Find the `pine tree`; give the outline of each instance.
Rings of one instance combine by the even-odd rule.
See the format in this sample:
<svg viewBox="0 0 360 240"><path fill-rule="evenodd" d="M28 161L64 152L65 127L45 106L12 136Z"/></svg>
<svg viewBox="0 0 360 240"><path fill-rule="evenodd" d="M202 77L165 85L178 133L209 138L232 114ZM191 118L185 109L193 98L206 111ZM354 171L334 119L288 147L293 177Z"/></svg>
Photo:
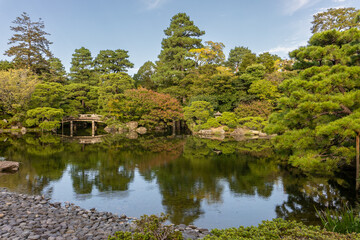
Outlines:
<svg viewBox="0 0 360 240"><path fill-rule="evenodd" d="M10 29L16 33L8 40L10 40L8 44L16 44L4 53L10 57L14 57L13 62L17 68L29 68L33 73L40 74L49 70L49 64L47 59L51 57L52 55L49 49L49 45L53 43L46 39L46 36L51 34L44 31L45 26L43 21L40 19L36 22L32 22L28 14L24 12L21 16L16 18L13 22L17 26L11 26Z"/></svg>
<svg viewBox="0 0 360 240"><path fill-rule="evenodd" d="M72 56L71 66L70 71L70 75L72 82L77 83L82 83L90 85L96 85L98 82L95 76L94 75L93 67L94 65L90 50L85 48L86 47L82 47L79 49L75 49L75 53Z"/></svg>
<svg viewBox="0 0 360 240"><path fill-rule="evenodd" d="M190 55L189 50L203 47L201 42L202 40L198 38L206 33L200 30L190 19L190 17L184 13L179 13L172 17L170 25L164 32L167 37L162 42L162 50L159 56L159 60L157 63L157 70L153 77L153 79L159 87L160 89L164 89L172 87L179 87L180 80L184 78L186 71L195 66L194 60L190 59ZM174 96L177 93L173 93Z"/></svg>

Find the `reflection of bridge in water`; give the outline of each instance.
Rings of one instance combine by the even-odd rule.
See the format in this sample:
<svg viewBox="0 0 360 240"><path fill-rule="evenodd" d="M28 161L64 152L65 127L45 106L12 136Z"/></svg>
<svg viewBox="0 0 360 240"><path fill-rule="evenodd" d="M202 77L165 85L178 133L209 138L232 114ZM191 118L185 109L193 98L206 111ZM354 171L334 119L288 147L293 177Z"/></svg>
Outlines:
<svg viewBox="0 0 360 240"><path fill-rule="evenodd" d="M70 122L70 137L73 137L73 132L74 128L73 126L73 122L92 122L92 137L95 137L95 124L96 122L101 123L103 123L103 117L102 115L92 114L80 114L76 117L71 117L73 116L66 117L62 119L62 135L64 135L63 133L64 123L69 122Z"/></svg>
<svg viewBox="0 0 360 240"><path fill-rule="evenodd" d="M78 141L81 144L90 144L101 143L103 141L102 138L103 137L107 135L90 136L75 136L61 135L61 137L65 139Z"/></svg>

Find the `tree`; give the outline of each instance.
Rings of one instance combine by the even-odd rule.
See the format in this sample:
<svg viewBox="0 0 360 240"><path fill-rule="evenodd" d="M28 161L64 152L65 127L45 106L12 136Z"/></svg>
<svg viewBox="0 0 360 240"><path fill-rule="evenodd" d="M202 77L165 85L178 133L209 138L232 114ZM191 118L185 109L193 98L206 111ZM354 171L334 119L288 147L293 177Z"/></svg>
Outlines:
<svg viewBox="0 0 360 240"><path fill-rule="evenodd" d="M202 124L206 123L207 120L211 117L213 113L213 109L210 103L209 102L201 101L193 101L190 106L184 108L184 117L190 129L197 130L196 127Z"/></svg>
<svg viewBox="0 0 360 240"><path fill-rule="evenodd" d="M14 69L14 64L11 62L4 60L0 60L0 71L6 71L10 69Z"/></svg>
<svg viewBox="0 0 360 240"><path fill-rule="evenodd" d="M94 64L93 61L90 50L85 48L86 47L82 47L79 49L75 49L75 53L72 56L71 66L70 71L70 75L72 82L77 83L82 83L91 85L95 85L98 83L98 79L95 77L93 69Z"/></svg>
<svg viewBox="0 0 360 240"><path fill-rule="evenodd" d="M49 73L46 74L44 80L50 82L55 82L63 84L67 81L67 75L64 67L60 59L58 58L53 57L49 59Z"/></svg>
<svg viewBox="0 0 360 240"><path fill-rule="evenodd" d="M95 71L96 71L102 74L116 73L123 72L127 72L127 68L131 68L135 65L128 60L129 56L127 51L120 49L118 49L114 51L112 50L101 50L97 56L94 61Z"/></svg>
<svg viewBox="0 0 360 240"><path fill-rule="evenodd" d="M34 76L30 70L18 69L11 69L8 71L0 71L0 101L5 112L13 116L18 113L23 112L28 106L31 96L34 91L36 86L39 82L36 76Z"/></svg>
<svg viewBox="0 0 360 240"><path fill-rule="evenodd" d="M209 41L205 42L208 45L203 48L190 49L190 51L189 51L193 56L195 60L197 66L200 66L204 64L222 64L225 60L225 56L223 52L223 48L226 46L222 43L220 42L216 42Z"/></svg>
<svg viewBox="0 0 360 240"><path fill-rule="evenodd" d="M122 95L124 94L125 90L131 89L134 88L134 81L128 74L124 73L109 73L111 74L107 74L100 76L100 83L98 92L99 96L99 108L106 111L108 110L108 102L112 99L117 99Z"/></svg>
<svg viewBox="0 0 360 240"><path fill-rule="evenodd" d="M349 29L354 27L359 28L360 26L356 21L356 17L359 12L356 8L351 7L349 8L331 8L324 12L321 12L314 15L312 23L313 25L311 29L313 34L315 33L334 29L340 31Z"/></svg>
<svg viewBox="0 0 360 240"><path fill-rule="evenodd" d="M235 47L235 48L230 50L228 60L226 64L229 67L235 72L238 72L241 64L245 55L247 54L251 54L253 52L246 47Z"/></svg>
<svg viewBox="0 0 360 240"><path fill-rule="evenodd" d="M281 60L281 58L279 56L270 54L269 52L264 52L266 53L259 54L259 56L257 58L257 63L259 63L266 67L266 71L267 73L271 73L275 71L275 61L277 60Z"/></svg>
<svg viewBox="0 0 360 240"><path fill-rule="evenodd" d="M97 109L98 105L98 87L89 86L88 84L72 83L64 86L65 93L65 97L64 101L65 101L63 108L66 114L71 116L76 115L80 113L93 113Z"/></svg>
<svg viewBox="0 0 360 240"><path fill-rule="evenodd" d="M61 120L65 112L61 109L57 109L48 107L37 107L39 108L32 109L27 111L27 117L26 124L30 127L34 126L38 126L43 129L48 130L52 130L58 128L60 125Z"/></svg>
<svg viewBox="0 0 360 240"><path fill-rule="evenodd" d="M134 75L135 85L137 86L141 86L141 87L154 90L155 88L155 84L152 80L152 76L155 72L156 70L156 66L153 62L149 61L147 61L139 68L138 72Z"/></svg>
<svg viewBox="0 0 360 240"><path fill-rule="evenodd" d="M13 62L17 68L29 68L33 73L39 74L48 71L49 65L46 59L51 57L52 55L49 49L49 45L53 43L46 39L46 37L49 34L43 30L45 27L44 22L40 19L36 22L32 22L28 14L24 12L21 16L16 18L16 19L13 23L17 25L9 28L16 33L10 38L9 44L17 44L14 46L10 47L10 49L5 52L5 55L12 57L14 56Z"/></svg>
<svg viewBox="0 0 360 240"><path fill-rule="evenodd" d="M144 88L126 90L122 99L115 99L109 102L109 109L113 112L110 114L117 116L120 121L139 121L139 124L150 128L161 127L165 127L174 121L183 119L182 107L176 99L167 94L158 93Z"/></svg>
<svg viewBox="0 0 360 240"><path fill-rule="evenodd" d="M164 32L167 37L162 40L162 49L159 56L159 60L156 64L158 69L151 79L158 85L160 89L163 89L179 85L180 80L184 78L186 74L186 71L195 66L195 62L190 57L189 50L203 47L202 46L200 37L206 32L200 30L190 19L191 18L184 13L179 13L172 17L169 27Z"/></svg>
<svg viewBox="0 0 360 240"><path fill-rule="evenodd" d="M45 107L60 108L64 103L64 95L65 93L64 86L59 83L55 82L44 82L46 83L41 83L36 85L35 89L31 96L30 104L29 104L31 108L41 107Z"/></svg>

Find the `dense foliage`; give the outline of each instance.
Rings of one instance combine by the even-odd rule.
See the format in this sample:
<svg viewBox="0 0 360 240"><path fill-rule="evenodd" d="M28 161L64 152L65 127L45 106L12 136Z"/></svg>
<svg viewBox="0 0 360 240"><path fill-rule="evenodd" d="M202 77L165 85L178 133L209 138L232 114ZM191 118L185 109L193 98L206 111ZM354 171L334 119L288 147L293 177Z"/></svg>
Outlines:
<svg viewBox="0 0 360 240"><path fill-rule="evenodd" d="M162 48L156 62L147 61L133 77L126 73L133 65L129 60L129 52L123 49L101 50L94 58L89 48L82 47L75 49L71 62L70 72L66 73L60 60L52 55L49 49L51 42L47 40L43 21L33 22L25 12L13 22L14 35L10 39L10 48L5 54L14 58L10 61L0 61L0 107L1 127L47 125L44 129L58 126L59 116L75 116L81 113L95 113L104 115L114 123L121 124L131 121L138 121L140 125L154 129L167 127L177 121L184 120L193 132L211 128L220 128L229 133L238 129L265 131L279 135L275 141L276 149L289 154L288 163L307 172L331 174L340 167L352 164L355 156L355 138L360 133L359 112L360 45L359 10L352 8L331 9L314 15L313 28L314 35L310 39L307 46L300 47L289 54L291 60L284 60L267 52L257 54L244 46L237 46L230 50L228 58L223 53L225 46L222 42L207 41L203 43L201 37L205 34L186 13L178 13L171 18L169 26L164 30L165 36L161 43ZM37 113L46 117L37 117L32 113Z"/></svg>

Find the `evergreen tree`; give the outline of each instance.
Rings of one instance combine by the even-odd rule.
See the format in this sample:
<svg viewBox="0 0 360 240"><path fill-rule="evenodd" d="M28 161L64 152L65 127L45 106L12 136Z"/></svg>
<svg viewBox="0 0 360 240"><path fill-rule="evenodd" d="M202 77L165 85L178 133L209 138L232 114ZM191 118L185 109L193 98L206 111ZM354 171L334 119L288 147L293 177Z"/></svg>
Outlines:
<svg viewBox="0 0 360 240"><path fill-rule="evenodd" d="M49 70L49 64L47 59L51 57L52 55L49 49L49 45L53 43L46 39L46 37L49 34L43 30L45 27L44 22L40 19L36 22L32 22L28 14L24 12L21 16L16 18L13 22L16 26L11 26L10 29L16 33L10 38L9 44L16 44L4 53L10 57L14 57L13 62L17 68L29 68L33 73L40 74Z"/></svg>
<svg viewBox="0 0 360 240"><path fill-rule="evenodd" d="M235 47L235 48L230 50L228 60L226 64L226 66L230 67L234 72L238 72L241 64L245 55L248 54L252 54L251 50L250 50L246 47Z"/></svg>
<svg viewBox="0 0 360 240"><path fill-rule="evenodd" d="M151 78L153 74L154 74L156 69L156 65L152 62L151 61L147 61L140 67L138 71L134 76L134 78L136 86L141 86L148 89L155 89L155 85Z"/></svg>
<svg viewBox="0 0 360 240"><path fill-rule="evenodd" d="M97 56L94 61L95 65L95 71L96 71L102 74L116 73L123 72L127 72L127 68L131 68L135 65L128 60L129 56L127 51L120 49L118 49L114 51L112 50L101 50Z"/></svg>
<svg viewBox="0 0 360 240"><path fill-rule="evenodd" d="M159 60L157 63L157 69L156 74L153 75L153 79L158 85L160 89L165 89L174 86L178 86L181 79L186 75L186 71L195 66L195 62L190 57L189 50L203 47L202 46L200 37L206 32L200 30L190 19L190 17L184 13L179 13L172 17L170 25L164 32L167 37L162 42L162 50L159 56Z"/></svg>
<svg viewBox="0 0 360 240"><path fill-rule="evenodd" d="M70 75L72 82L77 83L82 83L92 85L96 85L98 82L94 74L93 67L94 65L90 50L85 48L86 47L82 47L79 49L75 49L75 53L72 56L71 66L70 71Z"/></svg>

